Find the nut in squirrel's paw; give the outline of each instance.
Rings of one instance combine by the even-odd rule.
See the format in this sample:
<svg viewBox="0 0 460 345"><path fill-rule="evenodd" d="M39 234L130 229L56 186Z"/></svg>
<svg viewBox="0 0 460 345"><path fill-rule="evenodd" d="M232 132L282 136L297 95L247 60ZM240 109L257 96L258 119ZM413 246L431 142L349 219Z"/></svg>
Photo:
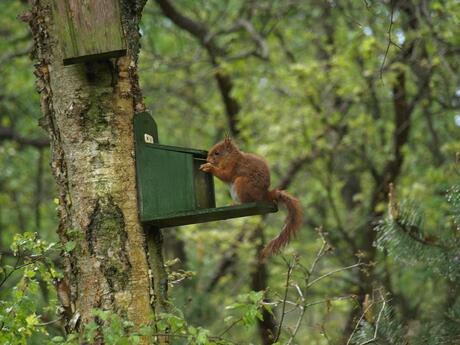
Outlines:
<svg viewBox="0 0 460 345"><path fill-rule="evenodd" d="M204 163L206 164L202 164L199 169L202 171L206 172L210 172L212 169L212 164L208 163Z"/></svg>

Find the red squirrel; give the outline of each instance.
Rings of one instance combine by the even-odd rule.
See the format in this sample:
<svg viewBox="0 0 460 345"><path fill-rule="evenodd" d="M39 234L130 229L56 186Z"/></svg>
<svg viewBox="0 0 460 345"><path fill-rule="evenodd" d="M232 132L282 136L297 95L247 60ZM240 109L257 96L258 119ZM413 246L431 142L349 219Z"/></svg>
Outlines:
<svg viewBox="0 0 460 345"><path fill-rule="evenodd" d="M261 258L264 259L270 255L278 253L293 237L302 225L303 214L299 200L290 195L286 192L279 189L269 190L270 184L270 172L267 164L264 159L256 155L240 151L239 149L230 138L225 138L224 140L214 145L208 153L206 163L200 166L200 170L211 173L225 183L229 184L231 196L234 201L240 203L263 201L270 202L280 202L284 203L288 211L288 215L286 221L280 234L268 243L261 253Z"/></svg>

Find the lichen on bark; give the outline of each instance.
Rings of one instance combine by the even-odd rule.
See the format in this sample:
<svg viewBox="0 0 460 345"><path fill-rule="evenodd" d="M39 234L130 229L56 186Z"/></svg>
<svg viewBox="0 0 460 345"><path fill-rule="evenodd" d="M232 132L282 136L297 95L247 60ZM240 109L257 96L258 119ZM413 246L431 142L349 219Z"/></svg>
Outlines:
<svg viewBox="0 0 460 345"><path fill-rule="evenodd" d="M101 264L101 270L107 280L112 293L124 290L127 286L129 279L128 273L130 268L129 260L126 254L126 249L127 235L122 211L110 198L98 200L97 204L88 227L87 238L88 247L90 254L96 257Z"/></svg>
<svg viewBox="0 0 460 345"><path fill-rule="evenodd" d="M138 218L132 125L134 113L145 108L137 77L137 56L139 44L138 24L145 1L122 0L122 23L128 45L128 56L117 59L66 66L62 62L62 56L53 27L52 0L36 0L27 18L34 38L35 46L37 89L40 94L43 117L41 124L48 132L51 141L52 169L58 188L59 235L63 243L72 240L76 242L76 248L63 256L64 273L70 287L73 310L73 325L68 325L70 330L81 331L86 323L94 319L92 309L101 308L115 312L133 323L136 329L152 320L153 309L150 303L151 284L146 251L146 242L142 226ZM143 343L149 343L149 339L143 339Z"/></svg>

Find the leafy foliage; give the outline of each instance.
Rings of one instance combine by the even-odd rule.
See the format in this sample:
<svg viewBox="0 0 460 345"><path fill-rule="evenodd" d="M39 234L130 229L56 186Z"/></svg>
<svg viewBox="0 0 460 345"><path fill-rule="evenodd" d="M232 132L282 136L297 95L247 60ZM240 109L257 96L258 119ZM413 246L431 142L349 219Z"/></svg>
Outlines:
<svg viewBox="0 0 460 345"><path fill-rule="evenodd" d="M232 311L232 314L226 317L224 321L228 326L217 336L211 336L210 331L201 327L196 327L188 324L179 311L179 315L171 314L160 314L157 326L158 331L161 335L165 335L174 338L178 338L178 344L182 338L187 344L202 345L222 345L233 344L233 341L226 340L224 336L235 326L240 324L246 327L250 327L254 325L257 320L262 320L262 316L261 309L270 307L263 303L264 296L264 292L255 292L253 291L247 294L240 295L236 297L236 302L229 305L224 309Z"/></svg>
<svg viewBox="0 0 460 345"><path fill-rule="evenodd" d="M135 343L142 335L169 331L175 343L224 344L231 341L238 344L261 343L260 329L273 319L268 333L273 342L280 329L278 343L345 344L363 311L363 297L381 285L389 294L374 343L448 344L454 338L459 317L458 242L460 198L457 185L451 189L446 200L444 193L458 175L452 163L460 145L458 134L460 101L459 84L460 5L457 0L401 1L219 1L170 0L180 13L208 28L206 39L195 37L172 21L161 9L158 1L149 1L143 13L139 76L146 104L158 124L161 143L207 149L231 129L231 115L235 120L235 139L243 150L263 155L271 165L273 186L281 185L302 200L306 222L300 234L284 252L261 266L256 257L259 245L279 233L284 215L281 211L262 220L256 217L165 230L165 255L168 260L172 312L158 317L156 329L148 325L142 330L134 330L122 317L101 310L95 311L95 320L85 328L88 341L100 332L114 343ZM29 57L31 38L26 26L16 16L28 8L23 0L0 1L0 166L0 280L0 344L79 343L79 334L65 335L59 321L57 297L52 281L60 276L60 259L76 249L80 234L69 232L69 242L57 244L56 194L48 163L50 159L44 132L37 126L41 105L34 87L33 65ZM384 217L388 182L395 183L401 200L417 200L400 204L398 218ZM357 345L373 339L377 322L361 321L353 340ZM231 203L225 185L216 182L216 195L219 206ZM323 254L314 229L322 228L327 232ZM216 76L225 76L232 86L225 95ZM235 100L238 111L229 115L225 97ZM337 271L355 265L358 260L363 267ZM41 145L27 143L26 139L38 139ZM299 319L298 333L291 337ZM375 318L381 304L376 303Z"/></svg>
<svg viewBox="0 0 460 345"><path fill-rule="evenodd" d="M390 214L376 229L379 233L377 244L380 249L386 251L394 258L403 263L422 267L433 275L444 278L453 290L448 292L446 301L437 307L443 316L430 318L419 332L409 336L411 342L418 344L456 344L460 338L459 326L460 314L460 305L457 299L458 288L460 281L458 259L460 255L458 241L458 218L460 211L458 207L458 201L460 197L460 187L456 185L447 192L447 200L450 207L446 209L444 228L437 229L436 234L443 237L428 237L422 229L423 225L421 211L404 203L397 207L395 200L390 199ZM391 309L387 308L381 322L370 323L363 320L353 340L355 344L365 343L366 339L375 339L374 344L398 344L409 343L407 331L401 322Z"/></svg>
<svg viewBox="0 0 460 345"><path fill-rule="evenodd" d="M14 236L11 248L15 263L11 265L5 263L4 254L0 257L2 260L0 268L0 287L6 286L12 278L18 281L10 290L10 297L6 300L0 300L0 343L5 344L25 344L28 338L36 337L44 339L38 335L48 335L46 318L55 318L54 323L60 321L55 314L56 299L54 290L53 281L62 275L55 270L51 257L58 249L58 245L41 240L37 233L26 232L22 235L18 234ZM41 305L40 301L42 292L52 296L49 300L49 305Z"/></svg>

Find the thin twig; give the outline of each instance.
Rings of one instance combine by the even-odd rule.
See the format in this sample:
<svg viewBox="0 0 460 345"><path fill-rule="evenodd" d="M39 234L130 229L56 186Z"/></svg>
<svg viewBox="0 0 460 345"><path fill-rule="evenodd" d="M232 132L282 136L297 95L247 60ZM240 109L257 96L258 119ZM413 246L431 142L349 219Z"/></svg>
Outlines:
<svg viewBox="0 0 460 345"><path fill-rule="evenodd" d="M393 19L394 14L395 2L397 0L391 0L390 6L391 6L390 22L388 30L388 42L380 70L380 78L383 82L383 72L389 50L392 43L394 44L392 40L391 33L392 33Z"/></svg>
<svg viewBox="0 0 460 345"><path fill-rule="evenodd" d="M309 280L316 267L316 266L320 259L324 254L327 246L327 242L325 238L321 228L318 231L318 232L322 240L322 244L313 261L311 266L309 270L307 268L305 283L306 284L305 293L302 292L298 285L295 285L296 288L302 301L302 305L300 307L300 314L294 327L294 329L291 334L286 345L290 345L294 341L296 334L297 334L306 311L305 305L305 301L306 291L308 290L308 286Z"/></svg>
<svg viewBox="0 0 460 345"><path fill-rule="evenodd" d="M364 264L365 263L359 262L358 263L345 267L340 268L329 272L315 279L307 285L307 288L313 285L319 281L336 273L347 270L364 265Z"/></svg>
<svg viewBox="0 0 460 345"><path fill-rule="evenodd" d="M366 307L366 308L361 315L355 326L355 327L350 335L350 336L346 344L347 345L349 345L353 337L353 336L358 328L362 320L371 307L376 303L372 302Z"/></svg>
<svg viewBox="0 0 460 345"><path fill-rule="evenodd" d="M292 305L296 307L297 308L302 305L304 304L302 303L295 302L288 300L286 300L286 304ZM279 303L283 303L284 300L279 299L278 301ZM276 304L275 302L274 304Z"/></svg>
<svg viewBox="0 0 460 345"><path fill-rule="evenodd" d="M319 233L323 241L323 243L314 260L309 271L307 272L307 276L305 280L305 291L303 294L300 288L296 284L295 286L303 303L299 306L300 308L300 314L295 325L290 337L285 345L291 345L299 329L303 318L308 307L313 305L323 303L329 301L325 300L317 301L309 303L305 303L305 296L308 289L314 284L319 281L336 273L354 268L363 265L363 263L359 262L353 265L338 269L327 273L309 282L310 278L314 271L320 258L323 256L327 243L322 232L320 230ZM353 298L353 296L343 296L328 300L332 300L337 300L349 298Z"/></svg>
<svg viewBox="0 0 460 345"><path fill-rule="evenodd" d="M301 312L297 320L296 324L292 333L286 344L286 345L290 345L293 342L296 335L300 327L301 322L304 316L306 310L307 309L302 306L300 306Z"/></svg>
<svg viewBox="0 0 460 345"><path fill-rule="evenodd" d="M232 328L237 324L242 321L242 318L240 318L236 320L232 323L225 329L220 333L218 337L220 338L225 334Z"/></svg>
<svg viewBox="0 0 460 345"><path fill-rule="evenodd" d="M286 315L291 313L298 309L299 308L299 304L297 303L291 303L293 302L287 304L293 304L294 306L290 309L285 312Z"/></svg>
<svg viewBox="0 0 460 345"><path fill-rule="evenodd" d="M382 302L382 306L379 313L376 323L376 328L374 332L374 336L373 338L362 343L359 345L364 345L374 341L376 340L376 338L378 330L378 324L381 318L384 308L386 304L386 301L380 291L381 296L381 300L376 302L372 301L365 309L361 315L347 341L346 345L349 345L352 340L353 337L361 323L361 322L367 313L373 306L374 305L380 302Z"/></svg>
<svg viewBox="0 0 460 345"><path fill-rule="evenodd" d="M380 290L380 293L382 301L382 306L379 312L375 325L374 335L373 338L366 341L358 345L365 345L375 341L377 339L377 335L379 326L379 323L385 307L386 303L386 301L383 296L381 292Z"/></svg>
<svg viewBox="0 0 460 345"><path fill-rule="evenodd" d="M336 204L333 197L332 192L333 181L332 180L331 173L327 173L327 181L324 187L325 187L326 191L327 199L329 203L332 210L333 217L334 217L337 224L337 230L341 233L342 237L350 246L354 253L358 251L356 244L347 231L344 226L341 218Z"/></svg>
<svg viewBox="0 0 460 345"><path fill-rule="evenodd" d="M345 295L347 296L342 296L329 298L327 299L319 300L305 304L305 307L308 307L319 304L326 303L333 301L337 301L356 298L356 296L354 295Z"/></svg>
<svg viewBox="0 0 460 345"><path fill-rule="evenodd" d="M301 290L298 284L295 284L294 286L296 289L300 297L302 302L306 301L305 300Z"/></svg>
<svg viewBox="0 0 460 345"><path fill-rule="evenodd" d="M4 277L0 283L0 287L2 287L2 286L13 273L18 269L18 265L20 260L20 256L18 254L16 261L16 262L12 270L6 274L5 273Z"/></svg>
<svg viewBox="0 0 460 345"><path fill-rule="evenodd" d="M34 326L38 327L41 327L50 325L58 322L62 320L62 317L60 318L46 322L42 323L39 323Z"/></svg>
<svg viewBox="0 0 460 345"><path fill-rule="evenodd" d="M310 268L308 277L307 278L307 284L308 286L308 282L313 272L314 271L319 260L323 255L325 251L326 245L327 247L327 242L324 237L324 235L321 228L318 231L318 232L321 237L323 243L314 260Z"/></svg>
<svg viewBox="0 0 460 345"><path fill-rule="evenodd" d="M287 297L292 272L295 265L295 260L294 258L294 263L292 264L289 262L287 262L288 268L286 279L285 287L284 296L282 304L282 311L281 315L276 336L273 342L276 343L279 339L284 319L286 313L285 312Z"/></svg>

